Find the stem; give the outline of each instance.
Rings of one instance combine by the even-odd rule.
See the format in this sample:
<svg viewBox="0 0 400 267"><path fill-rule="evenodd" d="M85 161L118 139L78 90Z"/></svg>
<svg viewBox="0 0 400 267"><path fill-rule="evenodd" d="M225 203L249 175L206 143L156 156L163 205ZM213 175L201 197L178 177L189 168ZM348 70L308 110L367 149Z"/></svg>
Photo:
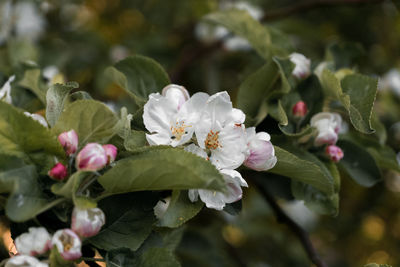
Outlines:
<svg viewBox="0 0 400 267"><path fill-rule="evenodd" d="M96 172L91 175L81 184L79 189L77 191L77 195L81 195L90 185L96 181L98 177L99 177L97 172Z"/></svg>
<svg viewBox="0 0 400 267"><path fill-rule="evenodd" d="M312 263L314 263L318 267L328 267L326 263L320 258L317 252L309 238L308 233L303 229L286 214L280 207L276 202L272 195L261 185L255 181L258 189L261 194L268 203L274 212L276 216L279 223L286 224L290 229L297 237L301 243L305 250L308 256Z"/></svg>

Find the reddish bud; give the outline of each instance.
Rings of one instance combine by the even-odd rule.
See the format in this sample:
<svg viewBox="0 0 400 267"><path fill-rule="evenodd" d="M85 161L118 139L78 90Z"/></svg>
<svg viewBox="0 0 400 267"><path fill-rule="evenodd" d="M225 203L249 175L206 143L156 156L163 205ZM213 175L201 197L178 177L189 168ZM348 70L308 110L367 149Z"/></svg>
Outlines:
<svg viewBox="0 0 400 267"><path fill-rule="evenodd" d="M109 160L109 159L104 148L99 144L95 143L89 143L79 152L76 158L76 168L80 170L89 171L96 171L101 169L105 167Z"/></svg>
<svg viewBox="0 0 400 267"><path fill-rule="evenodd" d="M325 152L325 153L332 161L337 162L338 162L343 158L344 154L340 147L334 145L330 145L326 147Z"/></svg>
<svg viewBox="0 0 400 267"><path fill-rule="evenodd" d="M63 180L66 178L68 174L67 167L65 166L61 163L56 163L53 168L48 172L48 175L52 178L58 180Z"/></svg>
<svg viewBox="0 0 400 267"><path fill-rule="evenodd" d="M292 114L296 117L304 117L307 113L308 111L306 103L302 101L298 101L293 107L292 110Z"/></svg>
<svg viewBox="0 0 400 267"><path fill-rule="evenodd" d="M73 130L69 130L71 131L61 133L58 137L58 139L60 143L64 149L67 155L71 155L75 153L77 151L78 145L78 137L77 133Z"/></svg>

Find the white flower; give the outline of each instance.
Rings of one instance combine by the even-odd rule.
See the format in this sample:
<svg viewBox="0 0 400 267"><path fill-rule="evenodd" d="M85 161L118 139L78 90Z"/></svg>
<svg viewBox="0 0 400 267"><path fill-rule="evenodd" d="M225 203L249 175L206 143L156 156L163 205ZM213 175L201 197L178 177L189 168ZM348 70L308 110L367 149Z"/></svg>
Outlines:
<svg viewBox="0 0 400 267"><path fill-rule="evenodd" d="M45 22L43 15L39 11L36 5L30 2L26 1L16 3L14 10L15 22L15 28L17 36L24 37L22 38L27 38L34 41L38 39L44 30Z"/></svg>
<svg viewBox="0 0 400 267"><path fill-rule="evenodd" d="M59 252L63 259L68 260L75 260L81 257L82 255L81 250L81 246L82 244L80 239L76 233L69 229L62 229L55 232L51 241L52 242L52 246L56 246Z"/></svg>
<svg viewBox="0 0 400 267"><path fill-rule="evenodd" d="M205 203L208 208L212 208L218 210L222 210L227 203L232 203L237 201L242 198L242 191L241 187L243 186L247 187L248 186L246 182L242 177L240 173L234 170L228 169L219 169L219 171L223 176L227 186L227 192L219 192L211 190L201 189L193 189L188 191L189 199L193 202L197 201L199 196L203 203ZM206 159L208 158L207 153L199 147L193 144L191 144L184 149L189 152L190 152Z"/></svg>
<svg viewBox="0 0 400 267"><path fill-rule="evenodd" d="M28 118L29 117L38 122L43 126L47 128L48 128L48 124L45 118L42 116L38 114L33 114L28 112L24 112L24 116L25 114Z"/></svg>
<svg viewBox="0 0 400 267"><path fill-rule="evenodd" d="M57 67L52 65L53 66L48 66L44 68L42 73L43 77L47 80L47 85L51 86L50 85L58 83L64 83L65 81L63 74L61 73Z"/></svg>
<svg viewBox="0 0 400 267"><path fill-rule="evenodd" d="M378 84L380 89L390 89L398 96L400 96L400 72L396 69L392 69L384 75L382 79L379 80L379 84Z"/></svg>
<svg viewBox="0 0 400 267"><path fill-rule="evenodd" d="M4 100L6 102L10 104L12 104L11 91L11 82L13 82L15 78L15 75L14 75L10 77L0 90L0 100Z"/></svg>
<svg viewBox="0 0 400 267"><path fill-rule="evenodd" d="M162 200L159 200L154 208L153 207L154 213L157 219L161 219L163 217L167 210L169 206L171 199L171 197L167 197Z"/></svg>
<svg viewBox="0 0 400 267"><path fill-rule="evenodd" d="M17 250L19 254L33 256L42 254L46 252L49 248L51 237L50 235L44 227L30 227L28 233L22 234L15 239L15 245Z"/></svg>
<svg viewBox="0 0 400 267"><path fill-rule="evenodd" d="M319 146L325 144L333 145L337 143L338 135L342 122L341 116L336 113L322 112L315 115L311 118L311 126L316 128L318 132L317 137L315 138L314 145Z"/></svg>
<svg viewBox="0 0 400 267"><path fill-rule="evenodd" d="M102 210L98 208L84 209L80 209L75 207L72 214L72 220L71 229L76 233L84 237L88 237L96 235L100 231L101 227L105 224L105 216Z"/></svg>
<svg viewBox="0 0 400 267"><path fill-rule="evenodd" d="M205 150L210 154L209 158L212 163L219 168L225 168L234 169L238 167L243 163L247 149L245 132L243 122L244 124L245 117L244 113L238 109L233 109L228 92L221 92L210 96L206 103L200 119L195 126L195 130L197 141L200 147Z"/></svg>
<svg viewBox="0 0 400 267"><path fill-rule="evenodd" d="M177 103L176 99L170 99L171 95L163 96L158 93L154 94L151 94L148 101L144 107L143 121L146 128L150 133L145 135L150 145L170 145L174 147L181 145L187 142L191 139L194 132L194 127L198 120L202 109L203 109L208 98L208 95L204 93L198 93L194 95L187 101L180 106Z"/></svg>
<svg viewBox="0 0 400 267"><path fill-rule="evenodd" d="M275 154L274 148L270 140L270 136L267 132L262 132L256 133L255 128L256 127L246 128L247 138L247 143L249 150L249 154L244 163L244 165L252 169L259 171L265 171L270 169L274 167L277 161Z"/></svg>
<svg viewBox="0 0 400 267"><path fill-rule="evenodd" d="M309 76L311 72L310 68L311 64L311 61L303 55L299 53L293 53L288 57L290 57L290 61L294 63L295 65L295 67L293 71L292 70L292 75L299 79L303 79Z"/></svg>
<svg viewBox="0 0 400 267"><path fill-rule="evenodd" d="M171 100L176 106L178 110L179 110L186 101L189 100L190 96L188 91L187 91L185 87L174 84L171 84L163 88L162 93L163 96Z"/></svg>
<svg viewBox="0 0 400 267"><path fill-rule="evenodd" d="M37 259L33 257L24 255L18 255L11 258L6 262L5 267L47 267L50 266L46 263L41 262Z"/></svg>

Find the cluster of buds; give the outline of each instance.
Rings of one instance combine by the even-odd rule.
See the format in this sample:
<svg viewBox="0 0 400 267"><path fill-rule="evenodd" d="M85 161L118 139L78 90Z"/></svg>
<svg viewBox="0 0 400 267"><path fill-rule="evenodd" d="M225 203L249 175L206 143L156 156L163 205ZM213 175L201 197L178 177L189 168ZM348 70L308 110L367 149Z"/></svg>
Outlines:
<svg viewBox="0 0 400 267"><path fill-rule="evenodd" d="M85 238L93 236L97 234L105 223L105 216L102 210L98 208L82 209L75 207L72 213L71 228L57 230L52 237L44 227L33 227L29 228L29 232L22 234L15 239L15 246L19 254L7 261L6 266L10 267L25 266L39 266L41 267L48 266L46 263L40 262L34 257L38 256L42 256L52 248L57 248L62 258L69 261L76 260L82 256L81 248L82 244L81 238Z"/></svg>
<svg viewBox="0 0 400 267"><path fill-rule="evenodd" d="M341 116L338 113L322 112L315 115L311 118L311 126L316 128L318 133L314 141L314 145L317 146L327 145L325 151L325 155L333 161L338 162L343 158L344 154L340 147L336 146L336 143L338 139L338 135L341 128L342 120Z"/></svg>
<svg viewBox="0 0 400 267"><path fill-rule="evenodd" d="M86 171L97 171L103 168L107 165L115 161L117 154L117 148L113 145L109 144L103 145L96 143L88 143L77 155L75 159L75 163L76 169ZM78 150L78 134L73 130L69 130L71 131L61 133L58 137L60 143L64 149L66 154L73 158ZM67 167L61 163L57 163L48 173L49 176L57 180L64 180L68 174Z"/></svg>

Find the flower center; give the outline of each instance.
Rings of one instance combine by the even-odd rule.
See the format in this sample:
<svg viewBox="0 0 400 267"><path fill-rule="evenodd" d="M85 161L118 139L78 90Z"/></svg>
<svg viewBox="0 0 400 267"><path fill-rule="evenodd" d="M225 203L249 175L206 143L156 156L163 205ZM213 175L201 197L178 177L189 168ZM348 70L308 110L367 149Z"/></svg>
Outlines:
<svg viewBox="0 0 400 267"><path fill-rule="evenodd" d="M64 248L65 253L66 252L70 250L73 246L72 245L72 241L73 243L72 236L71 238L68 234L64 234L60 236L60 240Z"/></svg>
<svg viewBox="0 0 400 267"><path fill-rule="evenodd" d="M182 136L185 134L187 134L186 128L191 127L190 125L185 125L184 121L180 122L176 122L175 125L176 126L171 126L170 129L173 136L172 135L172 139L181 140Z"/></svg>
<svg viewBox="0 0 400 267"><path fill-rule="evenodd" d="M222 147L222 146L219 142L218 138L219 134L219 131L213 132L215 131L210 130L210 131L207 135L205 142L205 147L208 149L217 149L218 147Z"/></svg>

